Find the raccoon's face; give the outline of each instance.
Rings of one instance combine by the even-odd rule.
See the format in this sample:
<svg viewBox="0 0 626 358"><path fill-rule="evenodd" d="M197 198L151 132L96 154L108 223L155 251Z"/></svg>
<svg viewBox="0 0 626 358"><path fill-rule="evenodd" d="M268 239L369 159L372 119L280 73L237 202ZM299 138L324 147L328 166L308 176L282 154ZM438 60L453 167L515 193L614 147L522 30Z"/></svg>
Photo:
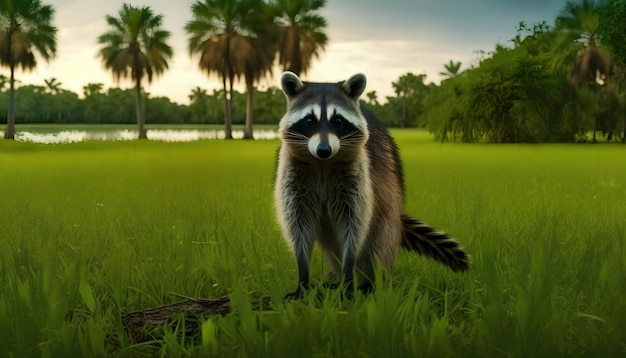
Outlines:
<svg viewBox="0 0 626 358"><path fill-rule="evenodd" d="M356 74L346 81L335 83L320 83L302 82L297 75L291 72L284 72L281 78L282 89L287 98L287 111L280 123L279 133L284 145L289 145L296 150L307 151L316 159L325 160L333 158L341 151L346 153L357 148L362 148L368 137L367 123L363 117L359 108L359 97L365 89L366 79L363 74Z"/></svg>

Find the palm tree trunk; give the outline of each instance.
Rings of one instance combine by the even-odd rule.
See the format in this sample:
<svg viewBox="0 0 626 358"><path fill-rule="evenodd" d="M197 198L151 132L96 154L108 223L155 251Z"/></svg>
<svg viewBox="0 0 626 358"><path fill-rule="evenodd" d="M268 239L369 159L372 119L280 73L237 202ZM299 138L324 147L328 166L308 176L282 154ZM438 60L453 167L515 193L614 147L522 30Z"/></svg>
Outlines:
<svg viewBox="0 0 626 358"><path fill-rule="evenodd" d="M141 79L137 77L136 82L135 92L136 98L136 113L139 133L138 139L147 139L147 132L145 126L145 117L143 107L143 100L141 92Z"/></svg>
<svg viewBox="0 0 626 358"><path fill-rule="evenodd" d="M226 133L228 126L229 128L229 124L230 118L229 120L228 100L227 81L226 74L223 74L223 101L224 109L223 107L224 113L224 117L225 131Z"/></svg>
<svg viewBox="0 0 626 358"><path fill-rule="evenodd" d="M297 25L292 24L289 31L290 31L289 37L293 44L292 48L292 52L290 55L292 60L290 68L287 69L293 72L299 76L301 75L302 69L302 54L300 50L300 33Z"/></svg>
<svg viewBox="0 0 626 358"><path fill-rule="evenodd" d="M4 136L5 139L14 140L15 130L15 94L14 81L15 83L14 74L14 66L12 63L10 66L10 80L9 82L10 86L8 96L7 127L6 125Z"/></svg>
<svg viewBox="0 0 626 358"><path fill-rule="evenodd" d="M254 139L253 136L253 99L254 87L252 82L246 80L247 84L247 91L246 112L245 123L244 134L243 139Z"/></svg>
<svg viewBox="0 0 626 358"><path fill-rule="evenodd" d="M232 114L230 102L230 94L227 88L227 76L224 72L223 76L223 80L224 102L224 113L225 135L225 139L232 139Z"/></svg>
<svg viewBox="0 0 626 358"><path fill-rule="evenodd" d="M234 75L232 71L231 70L231 74L229 76L229 84L228 99L228 103L229 121L227 125L227 130L225 135L225 139L233 139L232 133L233 113L233 93L234 79Z"/></svg>
<svg viewBox="0 0 626 358"><path fill-rule="evenodd" d="M222 70L223 76L223 83L225 99L225 139L233 139L232 134L232 122L233 118L232 111L233 113L232 102L233 87L234 77L233 66L231 62L231 35L227 36L224 56L225 54L226 68ZM229 82L229 88L227 92L226 83L227 79Z"/></svg>

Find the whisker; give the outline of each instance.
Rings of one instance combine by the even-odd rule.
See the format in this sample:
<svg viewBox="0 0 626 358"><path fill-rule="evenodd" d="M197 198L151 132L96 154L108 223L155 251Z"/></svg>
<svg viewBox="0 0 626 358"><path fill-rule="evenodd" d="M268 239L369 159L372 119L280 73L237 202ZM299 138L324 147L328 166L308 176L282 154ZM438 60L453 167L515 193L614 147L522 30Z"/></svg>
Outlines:
<svg viewBox="0 0 626 358"><path fill-rule="evenodd" d="M283 143L288 144L299 146L301 146L306 147L308 143L300 141L296 141L284 140Z"/></svg>
<svg viewBox="0 0 626 358"><path fill-rule="evenodd" d="M310 139L306 136L300 133L289 131L286 133L286 137L288 138L295 139L306 140Z"/></svg>
<svg viewBox="0 0 626 358"><path fill-rule="evenodd" d="M343 140L348 140L355 137L356 136L361 132L357 131L352 131L341 137L340 140L345 141Z"/></svg>

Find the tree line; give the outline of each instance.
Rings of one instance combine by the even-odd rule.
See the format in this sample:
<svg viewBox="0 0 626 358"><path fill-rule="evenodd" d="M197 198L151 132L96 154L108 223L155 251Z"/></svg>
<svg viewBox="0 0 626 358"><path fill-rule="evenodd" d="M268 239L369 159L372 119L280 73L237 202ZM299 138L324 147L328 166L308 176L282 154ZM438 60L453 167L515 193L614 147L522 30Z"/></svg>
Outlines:
<svg viewBox="0 0 626 358"><path fill-rule="evenodd" d="M63 88L63 84L57 78L49 78L40 85L25 85L15 88L15 111L20 114L16 119L17 124L35 123L40 124L136 124L135 97L135 89L123 89L116 87L105 89L103 83L88 83L83 86L81 95ZM224 92L220 90L209 91L197 86L188 95L190 105L173 102L168 98L160 96L154 97L149 93L142 93L145 115L151 124L224 124L223 103ZM369 108L374 111L381 121L388 127L411 127L424 126L412 119L422 106L415 106L415 99L422 96L411 89L424 87L424 75L416 76L410 73L401 76L393 85L405 97L387 97L384 104L379 103L376 91L371 91L366 94L364 101ZM284 112L286 103L284 95L278 87L272 86L264 90L255 88L253 105L254 123L272 125L277 125ZM247 106L247 94L234 90L232 96L232 124L245 125ZM6 76L0 75L0 123L7 118L8 81Z"/></svg>
<svg viewBox="0 0 626 358"><path fill-rule="evenodd" d="M544 22L532 25L520 21L515 37L506 45L498 44L492 52L482 52L478 64L461 72L461 63L452 61L445 65L441 85L425 84L425 75L406 74L393 84L397 97L388 99L387 108L378 104L374 93L365 100L376 109L395 113L401 124L428 128L441 141L508 143L529 142L564 142L595 141L601 135L608 140L626 141L626 8L626 0L595 1L583 0L578 2L568 1L552 26Z"/></svg>
<svg viewBox="0 0 626 358"><path fill-rule="evenodd" d="M153 97L142 91L142 81L150 81L167 70L173 52L167 43L170 33L161 28L162 15L153 13L150 7L135 7L124 3L117 16L105 16L110 29L97 39L101 46L99 57L117 79L129 78L135 85L133 90L110 89L104 91L101 84L86 84L82 99L77 94L59 89L56 79L45 80L45 86L22 86L15 89L15 69L32 69L36 64L35 53L44 60L52 59L56 50L56 29L52 24L53 8L35 0L8 0L0 3L0 64L10 68L10 77L4 77L0 91L0 111L6 102L7 124L4 138L13 138L15 113L19 113L18 124L33 121L52 123L138 123L140 138L145 138L145 117L152 123L223 123L230 139L233 123L245 123L244 138L252 138L253 112L255 123L277 123L284 109L284 97L275 86L260 92L255 86L277 63L284 69L303 74L310 68L312 59L321 54L327 44L326 21L318 12L327 2L323 0L204 0L193 3L190 8L191 18L185 25L190 55L198 59L198 67L209 76L216 76L222 80L222 89L210 93L198 87L190 91L190 106L176 104L163 97ZM427 83L425 74L405 73L392 83L394 95L379 101L376 91L367 92L362 100L387 126L427 128L441 141L512 143L517 142L573 142L587 139L588 134L626 141L626 0L568 1L552 26L544 22L532 25L520 21L516 36L507 44L498 44L492 52L482 52L477 64L462 71L462 63L452 60L445 64L440 85ZM232 88L238 80L245 84L246 91L241 94Z"/></svg>
<svg viewBox="0 0 626 358"><path fill-rule="evenodd" d="M51 124L71 123L94 124L136 124L135 89L123 89L116 87L105 89L103 83L88 83L83 87L82 96L74 92L62 88L62 83L55 78L45 80L43 85L28 85L20 86L15 89L15 111L20 114L16 118L16 124L36 123ZM173 102L167 97L158 96L154 97L149 93L142 93L145 115L151 124L224 124L222 101L223 92L217 90L210 93L198 87L189 93L190 106ZM284 111L285 103L284 94L276 87L271 87L266 90L255 89L255 101L253 107L255 114L255 124L277 124ZM246 112L246 94L233 91L233 124L244 124ZM0 75L0 122L6 119L7 113L8 93L5 76Z"/></svg>

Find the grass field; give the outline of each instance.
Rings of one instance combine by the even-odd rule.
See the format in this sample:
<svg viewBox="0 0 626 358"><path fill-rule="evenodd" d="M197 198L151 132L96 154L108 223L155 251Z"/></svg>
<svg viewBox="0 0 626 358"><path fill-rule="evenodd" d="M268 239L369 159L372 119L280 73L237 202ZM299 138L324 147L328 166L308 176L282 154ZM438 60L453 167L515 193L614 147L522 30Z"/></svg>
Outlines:
<svg viewBox="0 0 626 358"><path fill-rule="evenodd" d="M342 302L337 291L324 291L321 302L311 295L297 302L274 302L271 311L253 311L250 302L255 295L279 296L296 288L296 263L283 241L273 213L272 188L276 141L203 141L187 143L132 142L92 142L50 146L0 141L0 356L17 357L134 356L315 357L617 357L626 355L626 145L470 145L433 143L426 133L394 130L406 166L407 212L456 236L473 256L473 266L468 273L455 274L435 262L404 251L399 257L395 273L370 296ZM182 317L154 332L156 340L133 346L120 323L122 313L180 301L176 294L195 297L231 296L235 307L230 315L203 321L195 332L184 332L185 323ZM312 261L313 280L322 281L326 270L319 250Z"/></svg>

